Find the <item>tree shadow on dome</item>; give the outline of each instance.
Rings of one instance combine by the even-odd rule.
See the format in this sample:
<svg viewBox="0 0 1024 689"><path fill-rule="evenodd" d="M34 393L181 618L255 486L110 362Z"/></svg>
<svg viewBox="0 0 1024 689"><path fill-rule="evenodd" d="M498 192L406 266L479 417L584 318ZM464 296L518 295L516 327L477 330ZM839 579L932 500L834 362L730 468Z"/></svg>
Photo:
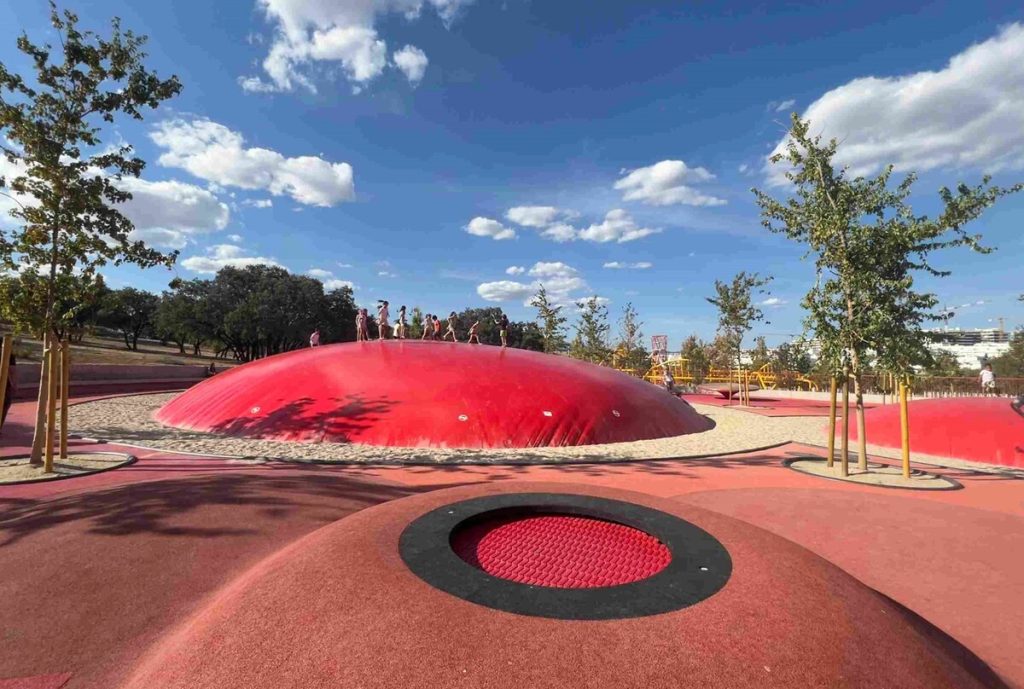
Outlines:
<svg viewBox="0 0 1024 689"><path fill-rule="evenodd" d="M229 436L318 443L323 442L346 443L355 442L354 436L382 421L385 415L400 402L382 396L371 399L358 393L329 399L338 406L324 410L314 410L314 405L319 406L321 401L307 397L296 399L264 416L236 417L211 426L210 432Z"/></svg>

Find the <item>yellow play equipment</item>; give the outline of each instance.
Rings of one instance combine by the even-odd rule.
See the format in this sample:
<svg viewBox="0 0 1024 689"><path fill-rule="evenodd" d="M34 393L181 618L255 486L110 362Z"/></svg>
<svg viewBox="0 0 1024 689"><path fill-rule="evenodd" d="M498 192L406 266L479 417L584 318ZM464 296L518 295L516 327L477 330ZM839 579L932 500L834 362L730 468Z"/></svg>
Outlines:
<svg viewBox="0 0 1024 689"><path fill-rule="evenodd" d="M796 372L777 373L771 364L766 364L748 374L749 382L767 390L776 389L781 382L795 384L798 388L813 391L818 391L818 385L812 380ZM693 374L690 362L687 358L679 358L655 363L641 376L644 380L662 386L666 369L678 383L693 383L698 379ZM718 369L714 368L707 371L704 375L699 377L701 383L735 383L743 380L746 369ZM638 375L637 369L619 368L620 371L633 375Z"/></svg>

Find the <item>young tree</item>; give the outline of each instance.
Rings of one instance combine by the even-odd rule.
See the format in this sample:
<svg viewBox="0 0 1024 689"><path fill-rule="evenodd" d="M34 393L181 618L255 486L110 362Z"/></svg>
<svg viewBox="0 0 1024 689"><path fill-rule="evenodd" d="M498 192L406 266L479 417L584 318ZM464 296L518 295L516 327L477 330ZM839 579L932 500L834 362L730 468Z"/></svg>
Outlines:
<svg viewBox="0 0 1024 689"><path fill-rule="evenodd" d="M424 321L424 315L421 309L417 306L412 308L409 328L409 332L407 336L410 339L418 339L423 335Z"/></svg>
<svg viewBox="0 0 1024 689"><path fill-rule="evenodd" d="M768 364L772 363L772 352L768 349L764 336L755 337L754 344L754 348L749 353L751 360L751 368L756 370Z"/></svg>
<svg viewBox="0 0 1024 689"><path fill-rule="evenodd" d="M608 343L610 328L608 321L608 308L594 295L588 299L576 302L576 306L579 310L579 319L576 325L576 335L570 348L569 355L575 358L599 364L607 361L611 352Z"/></svg>
<svg viewBox="0 0 1024 689"><path fill-rule="evenodd" d="M792 183L794 196L782 202L759 190L753 188L765 228L805 245L815 262L817 280L802 302L809 313L805 324L821 345L821 358L833 372L848 369L855 385L861 466L866 468L866 441L864 424L862 379L869 351L876 352L880 367L908 378L916 366L928 365L932 359L923 323L940 319L936 295L914 290L914 276L919 270L938 277L949 274L933 267L928 258L932 251L963 246L982 253L991 251L980 244L980 236L968 234L963 228L1003 196L1023 189L1024 184L1006 188L991 186L987 176L977 188L959 184L955 193L944 187L938 191L943 209L935 219L915 214L908 202L916 176L912 173L890 190L891 165L873 178L849 177L845 168L837 170L833 162L839 145L834 139L825 144L809 134L809 124L794 113L785 152L771 157L771 163L787 163L786 178Z"/></svg>
<svg viewBox="0 0 1024 689"><path fill-rule="evenodd" d="M1003 377L1024 377L1024 330L1017 330L1011 338L1009 350L1003 354L992 359L990 363L992 364L994 373L998 376Z"/></svg>
<svg viewBox="0 0 1024 689"><path fill-rule="evenodd" d="M132 223L114 206L132 197L117 184L123 175L138 176L145 165L127 146L104 150L97 121L110 125L118 114L141 120L144 107L154 108L180 91L181 85L176 76L163 81L143 65L145 37L121 29L119 19L113 19L109 40L78 28L78 16L66 10L62 15L51 2L51 21L62 45L56 50L49 45L36 45L24 34L17 39L17 48L27 56L35 73L29 80L0 65L0 136L2 154L17 171L12 177L0 180L0 191L17 202L11 213L18 226L8 234L0 225L0 269L12 270L19 263L22 278L33 272L46 277L40 284L28 277L22 286L40 291L29 303L39 310L44 332L55 334L56 306L66 294L67 276L78 275L90 280L106 262L130 262L145 267L173 262L175 255L164 255L131 238ZM40 463L43 443L45 385L41 385L31 462Z"/></svg>
<svg viewBox="0 0 1024 689"><path fill-rule="evenodd" d="M543 351L547 353L560 353L566 350L565 327L566 317L562 315L563 305L557 305L551 302L543 285L540 285L538 291L531 301L529 305L537 309L537 319L540 329L543 342Z"/></svg>
<svg viewBox="0 0 1024 689"><path fill-rule="evenodd" d="M694 384L698 385L702 383L710 368L711 364L708 354L708 345L700 339L696 334L688 336L681 346L681 357L687 361L688 369L693 379Z"/></svg>
<svg viewBox="0 0 1024 689"><path fill-rule="evenodd" d="M101 324L120 330L127 348L137 352L137 343L142 334L152 327L160 304L160 297L151 293L129 287L110 292L101 304L99 318Z"/></svg>
<svg viewBox="0 0 1024 689"><path fill-rule="evenodd" d="M624 368L628 368L643 374L649 362L650 355L643 345L642 325L637 310L631 303L626 303L619 321L619 338L615 348L616 366Z"/></svg>
<svg viewBox="0 0 1024 689"><path fill-rule="evenodd" d="M754 304L754 290L763 293L763 288L772 280L770 276L762 277L755 273L749 275L741 270L728 284L715 280L716 296L707 298L708 302L715 305L719 311L719 334L727 342L732 355L731 359L736 368L741 368L742 338L752 327L753 323L763 321L763 311Z"/></svg>

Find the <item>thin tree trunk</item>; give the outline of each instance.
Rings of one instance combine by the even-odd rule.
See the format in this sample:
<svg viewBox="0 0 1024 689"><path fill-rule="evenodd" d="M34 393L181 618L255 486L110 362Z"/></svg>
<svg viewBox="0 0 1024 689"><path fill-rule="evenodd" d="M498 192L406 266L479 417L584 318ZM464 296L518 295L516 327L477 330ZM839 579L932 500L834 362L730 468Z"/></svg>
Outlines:
<svg viewBox="0 0 1024 689"><path fill-rule="evenodd" d="M43 452L45 440L45 423L47 406L48 374L49 369L47 351L50 341L50 334L44 334L43 345L43 355L41 361L37 403L36 419L30 456L30 465L43 465Z"/></svg>

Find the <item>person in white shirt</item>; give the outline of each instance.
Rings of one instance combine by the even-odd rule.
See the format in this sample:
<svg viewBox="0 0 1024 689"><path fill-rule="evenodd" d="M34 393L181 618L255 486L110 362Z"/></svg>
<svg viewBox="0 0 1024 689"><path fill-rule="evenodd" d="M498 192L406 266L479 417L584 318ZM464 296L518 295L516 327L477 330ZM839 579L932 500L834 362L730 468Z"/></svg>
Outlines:
<svg viewBox="0 0 1024 689"><path fill-rule="evenodd" d="M406 306L402 305L399 310L396 325L396 337L399 339L405 339L406 335Z"/></svg>
<svg viewBox="0 0 1024 689"><path fill-rule="evenodd" d="M320 345L320 332L318 328L311 334L309 342L311 347L316 347Z"/></svg>
<svg viewBox="0 0 1024 689"><path fill-rule="evenodd" d="M980 381L983 394L995 394L996 389L995 382L995 377L990 364L985 363L980 373Z"/></svg>
<svg viewBox="0 0 1024 689"><path fill-rule="evenodd" d="M378 317L379 339L382 340L386 339L388 332L389 325L388 321L389 317L389 303L385 300L380 304L378 311Z"/></svg>

